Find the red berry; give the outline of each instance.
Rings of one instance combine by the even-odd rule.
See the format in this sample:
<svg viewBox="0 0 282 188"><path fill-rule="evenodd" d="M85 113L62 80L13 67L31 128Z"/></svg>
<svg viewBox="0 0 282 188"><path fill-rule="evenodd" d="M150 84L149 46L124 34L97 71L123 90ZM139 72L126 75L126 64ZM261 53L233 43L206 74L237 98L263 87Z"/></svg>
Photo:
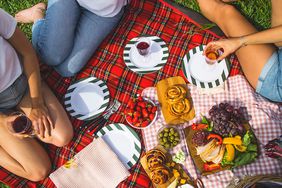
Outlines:
<svg viewBox="0 0 282 188"><path fill-rule="evenodd" d="M131 109L134 109L135 105L134 103L129 103L128 107Z"/></svg>
<svg viewBox="0 0 282 188"><path fill-rule="evenodd" d="M136 124L138 121L138 117L134 116L133 121L132 119L132 124Z"/></svg>
<svg viewBox="0 0 282 188"><path fill-rule="evenodd" d="M141 112L141 110L142 110L140 106L137 106L136 109L136 111Z"/></svg>
<svg viewBox="0 0 282 188"><path fill-rule="evenodd" d="M125 114L128 115L132 116L133 112L133 109L127 108L125 110Z"/></svg>
<svg viewBox="0 0 282 188"><path fill-rule="evenodd" d="M153 113L149 115L149 118L152 122L155 116L155 113L154 115Z"/></svg>
<svg viewBox="0 0 282 188"><path fill-rule="evenodd" d="M150 112L152 111L152 108L149 104L147 107L147 111Z"/></svg>
<svg viewBox="0 0 282 188"><path fill-rule="evenodd" d="M148 113L146 109L142 109L142 114L144 118L147 118L149 114Z"/></svg>
<svg viewBox="0 0 282 188"><path fill-rule="evenodd" d="M135 112L134 113L134 117L139 117L137 118L141 117L141 113L137 111Z"/></svg>
<svg viewBox="0 0 282 188"><path fill-rule="evenodd" d="M130 116L126 116L126 120L130 123L132 124L133 120L134 119Z"/></svg>
<svg viewBox="0 0 282 188"><path fill-rule="evenodd" d="M139 122L135 124L134 125L134 126L139 127L141 126L141 123Z"/></svg>
<svg viewBox="0 0 282 188"><path fill-rule="evenodd" d="M144 102L138 102L138 106L140 106L142 108L146 108L146 103Z"/></svg>
<svg viewBox="0 0 282 188"><path fill-rule="evenodd" d="M143 102L143 97L141 95L136 99L141 102L142 100Z"/></svg>
<svg viewBox="0 0 282 188"><path fill-rule="evenodd" d="M155 113L157 110L157 106L153 106L155 107L152 107L152 113Z"/></svg>
<svg viewBox="0 0 282 188"><path fill-rule="evenodd" d="M145 127L149 125L149 121L147 120L146 120L142 122L141 125L143 127Z"/></svg>

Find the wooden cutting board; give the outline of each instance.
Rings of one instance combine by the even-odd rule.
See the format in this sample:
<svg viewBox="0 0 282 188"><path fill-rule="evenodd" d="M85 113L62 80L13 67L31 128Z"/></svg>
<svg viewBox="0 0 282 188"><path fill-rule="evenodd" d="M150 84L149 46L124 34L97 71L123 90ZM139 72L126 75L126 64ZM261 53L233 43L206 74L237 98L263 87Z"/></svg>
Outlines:
<svg viewBox="0 0 282 188"><path fill-rule="evenodd" d="M195 165L202 175L208 175L216 173L220 171L231 169L232 166L226 166L223 168L216 170L215 170L211 172L205 172L203 168L204 163L200 157L198 154L197 156L196 145L192 143L192 138L194 134L196 131L191 129L191 126L184 129L184 130L186 142L189 150L189 152L193 160ZM246 130L248 130L252 131L250 125L247 123L245 123L244 126Z"/></svg>
<svg viewBox="0 0 282 188"><path fill-rule="evenodd" d="M189 121L195 117L195 113L191 96L186 84L183 78L179 76L175 77L172 77L162 80L158 82L156 87L157 89L158 100L159 100L164 118L167 124L178 125L178 124L182 124L188 121ZM170 107L168 102L166 99L166 95L167 89L171 87L171 86L179 85L183 87L187 92L186 98L189 100L190 104L190 108L189 112L183 114L179 116L177 116L171 113L170 111Z"/></svg>

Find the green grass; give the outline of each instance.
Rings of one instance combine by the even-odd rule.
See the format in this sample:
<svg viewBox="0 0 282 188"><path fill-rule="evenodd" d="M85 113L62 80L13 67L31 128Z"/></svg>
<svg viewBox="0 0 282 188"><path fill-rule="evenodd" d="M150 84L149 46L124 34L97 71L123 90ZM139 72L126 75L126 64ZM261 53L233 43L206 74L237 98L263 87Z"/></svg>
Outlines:
<svg viewBox="0 0 282 188"><path fill-rule="evenodd" d="M9 13L13 16L19 11L30 7L40 2L47 2L47 0L0 0L0 7ZM24 31L27 34L28 38L31 38L31 30L32 24L19 24L19 26L23 32Z"/></svg>
<svg viewBox="0 0 282 188"><path fill-rule="evenodd" d="M270 27L271 13L271 4L269 0L240 0L237 2L232 3L252 22L259 30L265 29ZM19 11L32 6L33 5L39 2L47 2L47 0L0 0L0 7L2 8L8 12L12 15L13 15ZM184 6L192 9L196 11L200 12L198 5L196 0L172 0ZM31 38L31 24L19 24L19 27L26 33L29 38Z"/></svg>
<svg viewBox="0 0 282 188"><path fill-rule="evenodd" d="M236 2L233 3L244 16L251 22L256 26L256 28L260 30L269 28L271 25L271 1L269 0L240 0ZM200 12L200 10L196 0L172 0L179 4L197 11Z"/></svg>

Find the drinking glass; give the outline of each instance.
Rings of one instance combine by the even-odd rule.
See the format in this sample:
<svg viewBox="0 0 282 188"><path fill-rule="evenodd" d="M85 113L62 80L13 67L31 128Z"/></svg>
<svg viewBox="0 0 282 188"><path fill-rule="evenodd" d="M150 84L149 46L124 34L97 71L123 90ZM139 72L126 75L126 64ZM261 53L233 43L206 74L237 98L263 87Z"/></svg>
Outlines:
<svg viewBox="0 0 282 188"><path fill-rule="evenodd" d="M150 52L151 44L151 40L147 37L142 37L140 38L139 38L136 44L136 47L140 55L145 56L149 54Z"/></svg>
<svg viewBox="0 0 282 188"><path fill-rule="evenodd" d="M218 62L218 59L222 53L220 50L217 50L211 49L207 51L206 51L205 55L205 59L207 64L212 65Z"/></svg>
<svg viewBox="0 0 282 188"><path fill-rule="evenodd" d="M31 121L24 113L20 112L14 112L9 116L17 116L14 121L10 124L8 128L11 133L16 134L23 135L27 137L31 137L35 135L35 133L32 127L32 123Z"/></svg>

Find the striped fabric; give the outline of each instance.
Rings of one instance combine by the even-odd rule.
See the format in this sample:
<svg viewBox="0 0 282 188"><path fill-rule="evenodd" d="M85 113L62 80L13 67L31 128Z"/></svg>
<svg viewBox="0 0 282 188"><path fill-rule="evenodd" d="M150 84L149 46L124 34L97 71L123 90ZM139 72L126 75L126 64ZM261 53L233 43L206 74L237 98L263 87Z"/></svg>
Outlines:
<svg viewBox="0 0 282 188"><path fill-rule="evenodd" d="M45 66L41 66L42 76L63 104L63 98L70 84L82 78L93 76L106 82L110 92L111 99L118 99L122 104L118 113L113 114L106 124L121 122L126 123L123 112L128 100L134 95L140 93L144 88L153 86L160 80L169 77L184 74L181 70L182 60L184 56L191 49L202 44L207 44L208 42L217 38L215 34L203 30L193 21L186 16L181 15L159 1L155 0L131 0L118 27L106 38L87 65L75 78L62 78L53 70ZM156 72L142 75L134 72L127 68L123 59L123 53L125 45L132 39L141 35L159 36L167 45L169 50L169 55L167 62L163 68ZM92 132L88 133L87 129L92 126L96 126L95 120L83 122L74 118L70 117L75 130L75 134L71 143L67 146L62 148L58 148L54 146L45 145L53 164L52 169L54 170L61 166L78 152L92 141ZM18 188L28 187L33 188L37 187L44 188L51 188L55 186L48 177L43 181L36 183L18 177L10 173L4 169L0 169L0 179L5 183ZM151 187L151 182L139 162L130 169L131 176L119 184L119 188L136 188ZM230 74L232 76L240 73L240 69L238 61L232 57L231 60L232 64ZM144 144L142 139L141 139L142 149L142 155L144 150ZM136 130L141 136L141 132Z"/></svg>

